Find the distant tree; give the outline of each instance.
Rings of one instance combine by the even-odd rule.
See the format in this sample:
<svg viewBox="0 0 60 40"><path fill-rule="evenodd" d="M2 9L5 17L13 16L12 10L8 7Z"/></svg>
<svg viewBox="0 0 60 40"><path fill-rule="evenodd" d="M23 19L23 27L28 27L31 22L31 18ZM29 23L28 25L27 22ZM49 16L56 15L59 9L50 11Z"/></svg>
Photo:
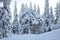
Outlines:
<svg viewBox="0 0 60 40"><path fill-rule="evenodd" d="M54 28L56 29L60 27L60 0L59 1L59 3L58 1L55 9L56 9L55 13L56 12L55 16L56 15L55 25L58 26Z"/></svg>
<svg viewBox="0 0 60 40"><path fill-rule="evenodd" d="M19 24L18 20L17 9L16 4L16 0L15 0L15 4L14 13L14 19L12 25L12 30L15 35L17 33L18 35L19 31Z"/></svg>
<svg viewBox="0 0 60 40"><path fill-rule="evenodd" d="M43 20L44 24L42 24L46 26L43 26L43 30L46 29L44 30L48 31L49 25L49 20L50 22L49 17L49 0L45 0L45 8L43 17L44 21Z"/></svg>

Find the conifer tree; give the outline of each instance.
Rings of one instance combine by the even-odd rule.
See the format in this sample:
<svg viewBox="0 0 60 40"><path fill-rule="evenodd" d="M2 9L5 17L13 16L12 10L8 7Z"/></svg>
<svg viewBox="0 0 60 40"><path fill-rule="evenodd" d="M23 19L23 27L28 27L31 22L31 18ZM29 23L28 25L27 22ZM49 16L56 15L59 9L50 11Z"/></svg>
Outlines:
<svg viewBox="0 0 60 40"><path fill-rule="evenodd" d="M49 25L49 0L45 0L45 8L43 17L44 19L44 23L43 26L44 24L43 29L44 30L48 31Z"/></svg>
<svg viewBox="0 0 60 40"><path fill-rule="evenodd" d="M15 1L14 12L14 18L12 26L14 28L12 30L14 34L17 33L19 33L19 24L18 20L17 9L16 5L17 6L16 4L16 0Z"/></svg>
<svg viewBox="0 0 60 40"><path fill-rule="evenodd" d="M11 0L2 0L3 4L2 11L1 9L2 13L1 11L2 15L2 20L3 26L2 27L3 31L2 35L3 33L3 37L7 37L7 33L9 32L10 26L11 15L9 7Z"/></svg>

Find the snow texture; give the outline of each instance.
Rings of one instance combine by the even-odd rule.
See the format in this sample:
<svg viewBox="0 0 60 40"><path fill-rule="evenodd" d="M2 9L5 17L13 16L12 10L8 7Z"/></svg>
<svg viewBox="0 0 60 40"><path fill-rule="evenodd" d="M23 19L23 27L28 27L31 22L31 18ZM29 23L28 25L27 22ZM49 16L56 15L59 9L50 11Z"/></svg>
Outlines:
<svg viewBox="0 0 60 40"><path fill-rule="evenodd" d="M49 32L37 35L31 34L18 35L15 34L14 36L14 34L10 35L10 37L2 39L3 40L60 40L60 29L59 29Z"/></svg>

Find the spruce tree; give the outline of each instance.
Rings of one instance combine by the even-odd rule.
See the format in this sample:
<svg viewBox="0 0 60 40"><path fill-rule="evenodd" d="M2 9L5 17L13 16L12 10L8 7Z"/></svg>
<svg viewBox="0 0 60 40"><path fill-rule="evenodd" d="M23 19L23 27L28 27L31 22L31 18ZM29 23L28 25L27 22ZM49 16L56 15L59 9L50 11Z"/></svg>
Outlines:
<svg viewBox="0 0 60 40"><path fill-rule="evenodd" d="M56 11L56 21L55 22L57 27L55 27L55 29L60 28L60 0L59 1L59 3L58 1L55 9L56 9L55 13Z"/></svg>
<svg viewBox="0 0 60 40"><path fill-rule="evenodd" d="M2 35L3 33L3 37L7 37L7 33L9 32L10 24L11 15L9 14L11 14L10 11L9 7L11 0L2 0L3 4L3 7L1 8L2 10L1 9L2 16L2 20L3 26L2 27L3 31Z"/></svg>
<svg viewBox="0 0 60 40"><path fill-rule="evenodd" d="M16 0L15 0L15 4L14 11L14 19L12 25L13 29L12 27L12 30L14 34L16 33L19 33L19 24L18 20L17 9L16 5L17 6L16 4Z"/></svg>
<svg viewBox="0 0 60 40"><path fill-rule="evenodd" d="M43 29L44 30L48 31L49 25L49 0L45 0L45 8L43 17L44 19L43 24L44 22L43 26L44 24Z"/></svg>

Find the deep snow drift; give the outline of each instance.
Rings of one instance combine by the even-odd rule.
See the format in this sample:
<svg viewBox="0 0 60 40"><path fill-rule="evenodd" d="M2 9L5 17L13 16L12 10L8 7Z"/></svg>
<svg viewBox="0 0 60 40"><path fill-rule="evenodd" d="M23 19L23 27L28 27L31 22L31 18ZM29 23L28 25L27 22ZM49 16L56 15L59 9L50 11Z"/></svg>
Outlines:
<svg viewBox="0 0 60 40"><path fill-rule="evenodd" d="M10 35L10 37L2 39L3 40L60 40L60 29L59 29L49 32L37 35L29 34L25 34L21 35L19 34L17 35L18 34L13 35L15 34Z"/></svg>

